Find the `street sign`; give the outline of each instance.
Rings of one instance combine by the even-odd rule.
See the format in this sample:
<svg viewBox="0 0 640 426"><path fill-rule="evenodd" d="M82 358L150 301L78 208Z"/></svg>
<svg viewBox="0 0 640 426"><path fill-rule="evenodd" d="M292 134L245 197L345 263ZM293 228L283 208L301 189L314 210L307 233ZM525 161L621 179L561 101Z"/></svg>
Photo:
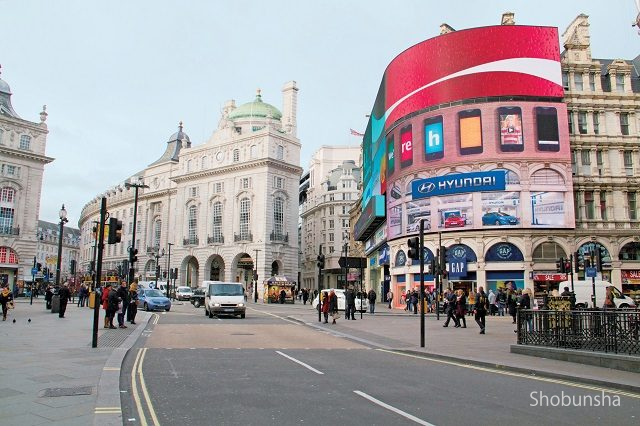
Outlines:
<svg viewBox="0 0 640 426"><path fill-rule="evenodd" d="M32 275L36 275L38 271L38 270L35 266L33 269L32 267L31 273Z"/></svg>
<svg viewBox="0 0 640 426"><path fill-rule="evenodd" d="M595 267L588 267L585 269L585 273L586 277L597 277L597 268Z"/></svg>
<svg viewBox="0 0 640 426"><path fill-rule="evenodd" d="M367 266L366 258L354 257L347 257L340 257L338 262L340 267L345 268L345 267L350 268L366 268Z"/></svg>

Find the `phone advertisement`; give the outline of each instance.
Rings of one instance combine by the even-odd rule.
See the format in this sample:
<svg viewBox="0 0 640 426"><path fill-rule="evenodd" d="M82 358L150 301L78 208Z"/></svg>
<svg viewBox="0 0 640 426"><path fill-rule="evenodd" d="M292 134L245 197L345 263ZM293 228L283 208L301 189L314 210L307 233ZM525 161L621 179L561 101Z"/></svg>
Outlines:
<svg viewBox="0 0 640 426"><path fill-rule="evenodd" d="M498 109L500 126L500 142L501 150L505 152L523 151L524 147L523 129L522 122L522 115L520 107L503 107Z"/></svg>
<svg viewBox="0 0 640 426"><path fill-rule="evenodd" d="M413 147L412 126L405 126L401 131L400 137L401 145L401 167L403 168L412 165L413 161Z"/></svg>
<svg viewBox="0 0 640 426"><path fill-rule="evenodd" d="M460 151L461 155L465 155L482 153L483 149L482 133L481 114L480 109L473 109L475 110L460 111L458 115L459 120L460 142Z"/></svg>
<svg viewBox="0 0 640 426"><path fill-rule="evenodd" d="M443 121L442 116L437 116L426 119L424 123L424 130L425 140L424 144L425 152L425 158L427 161L432 160L439 159L444 157L444 142Z"/></svg>
<svg viewBox="0 0 640 426"><path fill-rule="evenodd" d="M537 138L537 148L541 151L545 151L558 152L560 148L557 112L556 108L552 107L535 107Z"/></svg>

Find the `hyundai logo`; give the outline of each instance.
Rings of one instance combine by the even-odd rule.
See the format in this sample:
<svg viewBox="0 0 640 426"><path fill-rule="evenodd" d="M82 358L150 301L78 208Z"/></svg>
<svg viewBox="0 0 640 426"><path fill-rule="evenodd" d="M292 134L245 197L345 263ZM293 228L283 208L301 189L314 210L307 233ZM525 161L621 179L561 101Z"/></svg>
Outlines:
<svg viewBox="0 0 640 426"><path fill-rule="evenodd" d="M427 182L420 184L418 188L418 192L425 194L427 194L431 192L435 189L435 184L431 182Z"/></svg>

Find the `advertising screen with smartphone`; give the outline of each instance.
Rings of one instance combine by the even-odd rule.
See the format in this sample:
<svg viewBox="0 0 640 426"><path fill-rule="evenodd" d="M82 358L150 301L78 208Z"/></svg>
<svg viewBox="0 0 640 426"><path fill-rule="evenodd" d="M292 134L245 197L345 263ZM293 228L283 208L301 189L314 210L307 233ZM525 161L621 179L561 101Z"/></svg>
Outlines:
<svg viewBox="0 0 640 426"><path fill-rule="evenodd" d="M481 117L481 113L480 109L472 109L458 112L459 126L460 154L465 155L482 153L483 147Z"/></svg>
<svg viewBox="0 0 640 426"><path fill-rule="evenodd" d="M500 136L500 150L503 152L522 152L524 149L524 141L522 121L522 113L520 107L501 107L498 109Z"/></svg>
<svg viewBox="0 0 640 426"><path fill-rule="evenodd" d="M407 167L413 164L413 148L412 125L407 126L402 128L400 133L401 151L401 168Z"/></svg>
<svg viewBox="0 0 640 426"><path fill-rule="evenodd" d="M395 168L394 144L395 142L393 136L391 136L387 138L387 176L390 176L394 174Z"/></svg>
<svg viewBox="0 0 640 426"><path fill-rule="evenodd" d="M557 111L555 107L542 107L540 106L535 108L537 139L537 148L541 151L545 151L558 152L560 149Z"/></svg>
<svg viewBox="0 0 640 426"><path fill-rule="evenodd" d="M436 116L425 119L424 124L424 134L425 139L424 143L425 149L425 157L426 161L444 158L444 143L443 120L443 116Z"/></svg>

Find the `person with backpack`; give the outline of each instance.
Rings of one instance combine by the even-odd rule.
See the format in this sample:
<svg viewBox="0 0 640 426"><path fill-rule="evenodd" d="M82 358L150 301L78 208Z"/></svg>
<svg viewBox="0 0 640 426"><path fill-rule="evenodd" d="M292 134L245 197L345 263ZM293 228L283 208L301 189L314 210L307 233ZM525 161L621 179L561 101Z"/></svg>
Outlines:
<svg viewBox="0 0 640 426"><path fill-rule="evenodd" d="M488 304L488 299L486 295L482 286L480 286L477 293L475 297L474 312L474 317L476 322L479 326L481 330L479 334L485 334L486 323L485 320Z"/></svg>
<svg viewBox="0 0 640 426"><path fill-rule="evenodd" d="M376 292L372 289L368 292L367 297L369 304L370 314L374 314L375 310L375 304L377 297L377 296Z"/></svg>
<svg viewBox="0 0 640 426"><path fill-rule="evenodd" d="M509 315L512 316L512 323L516 325L517 305L517 299L518 299L515 291L511 289L509 289L507 295L507 306Z"/></svg>

